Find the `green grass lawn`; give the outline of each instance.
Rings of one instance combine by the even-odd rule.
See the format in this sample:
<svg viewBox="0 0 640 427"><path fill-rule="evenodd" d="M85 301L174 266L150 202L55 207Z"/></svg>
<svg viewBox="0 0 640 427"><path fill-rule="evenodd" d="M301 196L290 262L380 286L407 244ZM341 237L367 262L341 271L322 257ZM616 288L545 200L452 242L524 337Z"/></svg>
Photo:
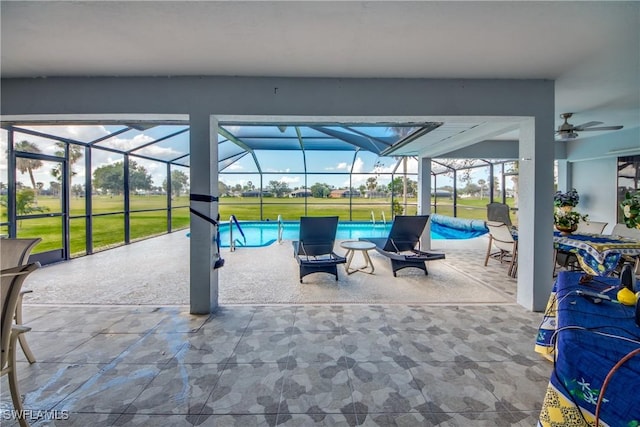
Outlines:
<svg viewBox="0 0 640 427"><path fill-rule="evenodd" d="M309 198L305 209L304 199L296 198L263 198L262 213L260 209L260 198L225 197L220 199L219 209L221 221L228 221L232 214L240 221L275 220L280 214L284 220L297 220L301 216L338 215L342 221L370 221L372 210L376 221L382 221L383 212L387 221L391 221L392 216L389 198L374 199L353 198L350 206L349 199L323 199ZM94 251L124 244L124 196L93 196L92 201L92 208L94 215L92 219ZM166 196L130 196L130 239L134 240L166 233L167 225ZM62 216L20 220L18 226L18 237L40 237L44 240L35 249L35 253L61 248L63 244L62 239ZM85 199L73 197L70 202L70 242L72 257L86 254L86 234ZM461 218L474 219L485 219L487 199L469 199L458 200L457 216ZM172 199L172 230L188 228L190 219L188 206L189 202L188 194ZM49 213L60 213L60 198L40 196L37 205L47 208ZM453 215L452 201L439 198L436 212L443 215ZM415 197L407 200L407 214L416 214L417 209ZM144 212L135 212L135 210L162 209L158 211ZM4 221L6 221L6 212L2 211ZM3 227L2 232L6 233L6 227ZM351 218L349 213L351 205Z"/></svg>

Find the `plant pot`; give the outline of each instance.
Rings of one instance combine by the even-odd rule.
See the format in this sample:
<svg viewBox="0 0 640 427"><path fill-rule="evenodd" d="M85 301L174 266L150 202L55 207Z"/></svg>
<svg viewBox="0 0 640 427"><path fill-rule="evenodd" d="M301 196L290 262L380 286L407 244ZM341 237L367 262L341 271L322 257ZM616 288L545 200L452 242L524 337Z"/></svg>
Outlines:
<svg viewBox="0 0 640 427"><path fill-rule="evenodd" d="M564 226L557 224L556 223L555 228L563 235L569 235L577 230L578 226L577 225L569 226Z"/></svg>

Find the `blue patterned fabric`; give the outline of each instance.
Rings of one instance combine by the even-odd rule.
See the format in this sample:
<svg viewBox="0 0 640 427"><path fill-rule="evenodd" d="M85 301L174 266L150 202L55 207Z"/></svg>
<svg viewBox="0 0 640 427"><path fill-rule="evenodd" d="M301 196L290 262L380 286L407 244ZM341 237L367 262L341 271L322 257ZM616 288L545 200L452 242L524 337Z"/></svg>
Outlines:
<svg viewBox="0 0 640 427"><path fill-rule="evenodd" d="M606 276L610 274L618 264L622 255L636 256L640 255L640 242L628 239L589 235L575 234L564 236L558 232L554 232L554 243L557 249L567 252L571 252L576 254L582 269L591 275Z"/></svg>
<svg viewBox="0 0 640 427"><path fill-rule="evenodd" d="M616 363L633 350L640 348L640 328L635 324L633 307L607 301L595 303L589 298L577 295L576 290L601 292L614 285L619 285L619 280L612 278L597 278L586 285L578 283L583 273L561 272L558 276L552 296L556 301L551 306L557 307L557 331L550 335L546 329L540 333L536 344L555 345L555 368L550 380L550 393L560 393L579 408L582 414L576 422L562 425L585 425L583 417L592 420L605 378ZM630 359L614 373L604 393L600 411L601 425L616 426L640 426L640 355ZM539 425L555 425L549 419L560 412L544 406ZM553 406L558 399L545 399L545 406ZM615 300L617 287L605 293Z"/></svg>
<svg viewBox="0 0 640 427"><path fill-rule="evenodd" d="M450 239L471 238L480 236L489 232L483 220L468 219L435 214L431 214L431 230L442 236L444 239Z"/></svg>

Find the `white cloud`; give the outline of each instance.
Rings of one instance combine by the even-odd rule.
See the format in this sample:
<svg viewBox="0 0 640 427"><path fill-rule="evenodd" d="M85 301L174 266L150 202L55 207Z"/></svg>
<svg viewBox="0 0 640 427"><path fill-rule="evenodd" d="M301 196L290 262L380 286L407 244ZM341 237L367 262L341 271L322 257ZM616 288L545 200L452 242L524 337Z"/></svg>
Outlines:
<svg viewBox="0 0 640 427"><path fill-rule="evenodd" d="M39 132L71 139L82 142L89 142L97 139L109 134L105 127L100 125L68 125L64 126L25 126L25 128L31 129ZM28 136L30 139L35 137Z"/></svg>
<svg viewBox="0 0 640 427"><path fill-rule="evenodd" d="M356 158L352 170L353 173L358 173L363 172L364 166L364 162L360 157Z"/></svg>
<svg viewBox="0 0 640 427"><path fill-rule="evenodd" d="M351 166L351 165L345 162L341 162L334 166L329 166L324 168L324 170L328 171L341 170L349 170Z"/></svg>
<svg viewBox="0 0 640 427"><path fill-rule="evenodd" d="M266 171L264 172L275 173L289 173L291 169L290 168L282 169L274 169L268 168L264 170Z"/></svg>
<svg viewBox="0 0 640 427"><path fill-rule="evenodd" d="M288 184L293 184L298 183L300 182L300 178L297 176L283 176L277 181Z"/></svg>
<svg viewBox="0 0 640 427"><path fill-rule="evenodd" d="M128 151L136 147L138 147L146 143L153 141L154 139L150 137L143 134L139 134L131 138L122 138L118 137L107 140L104 145L124 151ZM97 144L98 146L101 144Z"/></svg>

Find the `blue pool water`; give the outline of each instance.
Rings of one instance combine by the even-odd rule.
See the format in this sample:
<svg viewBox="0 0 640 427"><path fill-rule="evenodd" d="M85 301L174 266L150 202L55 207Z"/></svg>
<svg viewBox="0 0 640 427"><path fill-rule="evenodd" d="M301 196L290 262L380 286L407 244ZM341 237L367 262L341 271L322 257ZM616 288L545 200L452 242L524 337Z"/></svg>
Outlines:
<svg viewBox="0 0 640 427"><path fill-rule="evenodd" d="M234 224L233 229L233 237L236 242L236 246L255 247L267 246L277 241L278 227L277 222L239 222L244 235L244 239ZM387 237L392 224L385 224L379 223L374 225L370 222L339 222L336 238L338 240L355 240L368 237ZM479 234L463 230L457 230L432 222L431 227L431 239L465 239L477 236ZM299 236L299 222L291 221L284 221L282 240L297 240ZM220 247L230 247L229 224L224 222L220 227Z"/></svg>

